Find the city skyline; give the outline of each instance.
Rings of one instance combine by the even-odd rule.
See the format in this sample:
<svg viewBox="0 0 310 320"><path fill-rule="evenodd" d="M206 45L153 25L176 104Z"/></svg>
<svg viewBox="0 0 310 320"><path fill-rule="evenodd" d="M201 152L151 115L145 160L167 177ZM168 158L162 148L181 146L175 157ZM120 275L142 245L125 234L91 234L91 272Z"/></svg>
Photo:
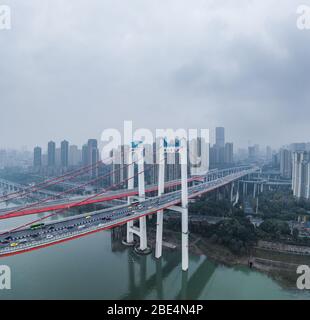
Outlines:
<svg viewBox="0 0 310 320"><path fill-rule="evenodd" d="M75 146L82 147L86 143L90 136L86 134L84 140L82 139L78 141L68 138L68 136L60 137L56 139L51 137L45 141L41 143L37 142L38 143L28 144L28 145L24 143L16 146L12 145L4 145L5 141L0 141L0 150L7 150L28 151L32 151L36 147L41 147L43 152L47 152L48 148L48 141L54 141L59 148L61 146L61 142L66 141L70 142L70 146ZM310 138L305 137L304 139L298 140L294 140L290 139L280 144L273 145L272 143L260 144L259 142L248 139L245 144L239 144L231 138L226 141L229 142L233 142L235 150L242 149L246 149L251 146L258 145L263 148L270 147L274 150L279 150L293 144L301 144L305 143L306 144L310 143ZM216 144L216 131L215 133L217 127L212 128L214 129L210 129L210 145ZM91 139L96 139L98 142L98 146L100 147L102 143L100 140L100 134L96 138L94 134ZM229 130L230 137L234 136ZM43 139L37 139L41 141ZM226 133L226 126L225 131Z"/></svg>
<svg viewBox="0 0 310 320"><path fill-rule="evenodd" d="M0 269L0 300L107 300L102 309L103 317L186 316L192 317L237 310L229 301L310 300L310 116L309 71L310 1L301 4L299 0L156 0L65 0L6 0L0 6ZM266 307L257 309L266 315Z"/></svg>

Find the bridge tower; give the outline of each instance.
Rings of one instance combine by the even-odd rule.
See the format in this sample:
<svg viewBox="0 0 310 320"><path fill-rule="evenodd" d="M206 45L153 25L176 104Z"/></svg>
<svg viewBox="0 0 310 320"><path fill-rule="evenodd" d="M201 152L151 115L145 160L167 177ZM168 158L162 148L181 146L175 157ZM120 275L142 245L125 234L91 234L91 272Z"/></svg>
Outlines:
<svg viewBox="0 0 310 320"><path fill-rule="evenodd" d="M239 200L239 182L240 182L238 179L237 188L235 199L233 202L233 207L234 207L238 204Z"/></svg>
<svg viewBox="0 0 310 320"><path fill-rule="evenodd" d="M188 268L188 262L189 258L188 253L188 185L187 144L187 140L184 138L180 140L181 141L176 140L174 145L170 146L164 138L160 143L160 147L159 156L160 160L159 169L159 195L163 194L164 190L164 166L165 165L161 166L164 159L164 152L171 153L179 153L180 156L179 159L181 166L181 206L173 206L169 207L169 210L173 210L181 213L182 229L182 270L187 272ZM157 212L156 248L155 254L156 258L160 258L162 254L162 241L163 223L162 210Z"/></svg>
<svg viewBox="0 0 310 320"><path fill-rule="evenodd" d="M136 200L141 201L145 201L145 186L144 163L144 148L142 142L132 142L132 144L129 148L128 153L128 190L132 190L134 187L134 174L135 168L133 159L134 153L136 156L136 161L138 164L138 189L139 193L138 197L128 197L128 203L130 204ZM144 216L139 218L139 227L135 226L133 221L129 221L127 224L127 234L126 241L123 241L124 244L129 245L135 245L134 238L134 234L138 236L140 241L139 246L136 248L138 252L146 254L151 252L150 248L147 245L147 237L146 216Z"/></svg>
<svg viewBox="0 0 310 320"><path fill-rule="evenodd" d="M165 154L164 143L163 139L159 139L158 158L158 196L160 196L164 193L165 177ZM155 257L159 259L162 255L162 248L163 226L163 210L158 210L160 211L157 211L156 234L156 240Z"/></svg>
<svg viewBox="0 0 310 320"><path fill-rule="evenodd" d="M254 181L253 190L253 198L255 199L256 198L257 190L257 185Z"/></svg>

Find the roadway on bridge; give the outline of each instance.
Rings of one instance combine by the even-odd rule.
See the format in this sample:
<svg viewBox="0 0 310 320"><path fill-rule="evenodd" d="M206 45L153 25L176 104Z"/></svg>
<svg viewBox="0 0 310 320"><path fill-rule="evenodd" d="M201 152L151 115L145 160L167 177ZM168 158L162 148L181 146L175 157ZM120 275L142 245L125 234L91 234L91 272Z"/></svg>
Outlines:
<svg viewBox="0 0 310 320"><path fill-rule="evenodd" d="M112 228L132 220L136 220L143 216L155 213L161 209L166 209L181 202L181 190L172 192L168 193L161 196L153 197L139 203L139 206L126 205L115 208L102 210L87 214L84 214L64 219L58 222L48 223L38 227L38 229L28 228L4 234L0 236L0 257L16 254L37 249L55 244L84 236L99 231ZM201 194L206 193L237 180L246 175L254 172L258 168L252 168L244 170L210 181L189 187L189 198L193 198Z"/></svg>
<svg viewBox="0 0 310 320"><path fill-rule="evenodd" d="M21 216L35 214L52 211L72 208L78 206L83 206L89 204L93 204L117 199L126 198L129 196L133 196L138 194L138 189L137 188L130 190L125 190L109 191L98 196L93 198L89 199L89 195L85 196L80 196L70 197L62 199L56 200L51 200L44 203L36 204L31 205L31 203L24 206L16 206L4 209L0 209L0 220L3 219L13 218ZM180 185L181 181L179 180L174 180L166 183L164 188L167 188L175 186ZM152 192L158 189L158 185L151 185L146 188L146 192ZM189 182L197 180L197 176L192 178L188 179Z"/></svg>

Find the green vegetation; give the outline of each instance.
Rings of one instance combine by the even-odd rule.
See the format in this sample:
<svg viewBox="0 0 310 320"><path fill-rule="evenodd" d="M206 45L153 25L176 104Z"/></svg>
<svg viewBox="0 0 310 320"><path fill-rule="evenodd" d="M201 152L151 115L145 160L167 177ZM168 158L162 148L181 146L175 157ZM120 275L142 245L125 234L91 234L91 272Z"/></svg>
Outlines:
<svg viewBox="0 0 310 320"><path fill-rule="evenodd" d="M283 240L287 240L291 238L291 231L289 226L287 222L281 220L275 219L266 219L259 227L256 231L257 235L260 239L267 240L276 240L278 241L282 239Z"/></svg>
<svg viewBox="0 0 310 320"><path fill-rule="evenodd" d="M280 220L272 219L267 219L269 220L265 220L260 226L259 229L260 229L265 232L268 233L280 236L283 235L289 235L291 234L289 226L287 223Z"/></svg>
<svg viewBox="0 0 310 320"><path fill-rule="evenodd" d="M275 241L289 244L306 245L310 245L310 240L305 238L300 238L298 229L291 230L288 221L296 221L299 215L310 215L310 202L302 201L297 201L292 195L290 190L278 190L261 193L259 197L259 204L258 217L264 221L256 228L244 214L241 204L233 208L229 200L218 200L215 195L209 195L202 197L194 203L191 203L189 207L190 214L205 216L221 217L226 218L215 224L210 224L205 220L190 223L190 228L191 232L197 233L209 239L213 242L217 244L223 245L231 250L234 254L244 254L260 240ZM252 204L254 212L256 208L256 201L253 200Z"/></svg>
<svg viewBox="0 0 310 320"><path fill-rule="evenodd" d="M224 220L214 225L210 225L205 231L205 236L209 238L214 243L223 245L229 248L233 253L238 254L246 254L250 247L256 244L257 240L254 227L247 218L236 217L228 220Z"/></svg>
<svg viewBox="0 0 310 320"><path fill-rule="evenodd" d="M259 197L259 213L263 219L277 219L287 221L297 220L298 215L309 215L310 211L310 202L302 200L297 201L293 196L291 191L277 190L279 191L270 191L262 193ZM253 208L255 205L253 202Z"/></svg>
<svg viewBox="0 0 310 320"><path fill-rule="evenodd" d="M202 197L197 201L189 204L189 211L194 214L206 215L211 216L220 217L224 217L230 215L232 212L232 207L230 201L226 200L217 200L215 197L206 196Z"/></svg>

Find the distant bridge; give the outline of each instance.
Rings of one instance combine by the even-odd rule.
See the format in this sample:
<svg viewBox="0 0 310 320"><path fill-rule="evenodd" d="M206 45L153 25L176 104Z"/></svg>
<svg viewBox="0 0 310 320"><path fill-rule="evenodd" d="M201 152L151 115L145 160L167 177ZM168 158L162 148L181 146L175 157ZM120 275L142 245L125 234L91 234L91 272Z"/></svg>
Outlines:
<svg viewBox="0 0 310 320"><path fill-rule="evenodd" d="M11 192L16 192L20 191L20 195L30 187L17 183L4 179L0 178L0 188L6 189ZM38 194L46 196L55 196L55 198L58 194L57 192L49 191L51 190L41 189L37 189L30 192L33 194ZM9 193L8 196L8 200L10 200L9 197Z"/></svg>

